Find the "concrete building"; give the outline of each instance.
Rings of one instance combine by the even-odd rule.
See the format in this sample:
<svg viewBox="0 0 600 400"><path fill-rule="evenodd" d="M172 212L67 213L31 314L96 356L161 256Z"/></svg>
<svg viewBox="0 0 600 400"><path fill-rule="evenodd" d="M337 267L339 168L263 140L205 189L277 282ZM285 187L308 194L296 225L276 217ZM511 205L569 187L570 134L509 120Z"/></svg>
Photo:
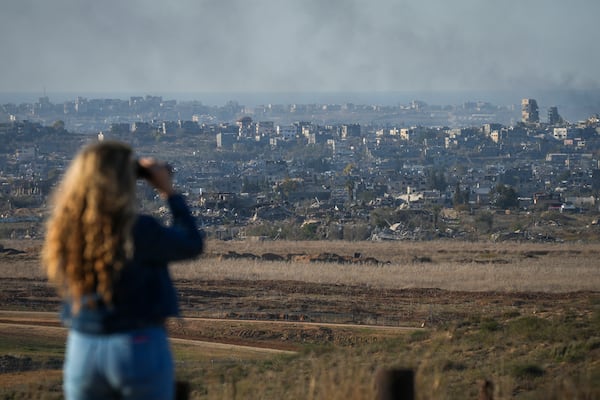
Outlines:
<svg viewBox="0 0 600 400"><path fill-rule="evenodd" d="M341 127L341 137L345 139L345 138L354 137L360 137L361 133L361 128L359 124L343 124Z"/></svg>
<svg viewBox="0 0 600 400"><path fill-rule="evenodd" d="M558 124L562 122L562 119L558 112L558 108L555 106L551 107L549 107L548 112L547 121L548 119L548 124L553 125L554 125Z"/></svg>
<svg viewBox="0 0 600 400"><path fill-rule="evenodd" d="M539 123L539 111L536 99L522 99L521 106L522 104L522 122L527 124L534 123Z"/></svg>
<svg viewBox="0 0 600 400"><path fill-rule="evenodd" d="M289 141L295 139L297 134L297 127L292 125L284 126L278 125L276 129L277 135L283 138L284 140Z"/></svg>

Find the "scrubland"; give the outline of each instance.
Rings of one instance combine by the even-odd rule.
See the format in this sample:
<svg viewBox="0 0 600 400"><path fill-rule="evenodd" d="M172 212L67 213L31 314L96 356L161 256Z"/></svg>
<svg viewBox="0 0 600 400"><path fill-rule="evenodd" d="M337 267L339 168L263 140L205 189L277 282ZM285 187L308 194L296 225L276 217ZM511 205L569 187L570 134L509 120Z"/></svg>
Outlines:
<svg viewBox="0 0 600 400"><path fill-rule="evenodd" d="M193 262L173 264L171 270L180 298L184 318L169 322L177 368L177 379L190 383L190 399L374 399L374 378L378 370L389 368L409 368L415 372L416 399L477 399L480 381L492 382L494 399L600 399L600 244L572 243L546 244L436 241L430 242L317 242L209 241L205 256ZM4 315L0 330L0 398L61 399L60 362L62 358L65 332L50 324L48 314L42 319L31 314L30 322L18 328ZM34 243L8 245L25 250L23 254L0 257L0 298L3 310L56 312L58 305L54 290L45 283ZM346 262L310 262L308 255L344 255ZM265 255L280 255L280 261L265 261Z"/></svg>
<svg viewBox="0 0 600 400"><path fill-rule="evenodd" d="M206 256L198 261L180 265L171 270L175 277L189 279L201 277L205 279L262 280L294 280L306 282L346 285L365 285L377 288L438 288L446 290L473 291L520 291L563 292L600 289L600 245L509 243L483 243L444 241L422 242L351 242L336 241L293 242L210 242ZM269 253L285 255L334 253L340 255L360 254L353 263L317 262L265 262L258 258L241 257L232 259L220 259L222 255L231 252L258 256ZM361 263L360 259L375 258L379 263Z"/></svg>

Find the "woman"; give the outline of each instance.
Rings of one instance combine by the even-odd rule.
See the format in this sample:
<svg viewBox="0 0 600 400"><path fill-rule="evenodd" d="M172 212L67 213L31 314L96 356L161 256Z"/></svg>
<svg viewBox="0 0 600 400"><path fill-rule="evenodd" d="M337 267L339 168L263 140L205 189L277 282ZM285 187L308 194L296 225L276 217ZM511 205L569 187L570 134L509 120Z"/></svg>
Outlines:
<svg viewBox="0 0 600 400"><path fill-rule="evenodd" d="M203 250L203 234L197 228L184 200L173 188L170 171L166 165L149 158L134 160L132 150L128 145L117 142L99 142L83 149L72 162L54 195L53 211L48 223L43 252L43 260L49 279L56 284L64 300L61 318L69 330L64 369L64 391L67 399L171 399L174 395L174 369L164 323L166 318L178 314L177 297L167 267L168 262L197 257ZM168 203L173 217L172 226L166 227L150 216L136 214L135 182L141 168L144 177Z"/></svg>

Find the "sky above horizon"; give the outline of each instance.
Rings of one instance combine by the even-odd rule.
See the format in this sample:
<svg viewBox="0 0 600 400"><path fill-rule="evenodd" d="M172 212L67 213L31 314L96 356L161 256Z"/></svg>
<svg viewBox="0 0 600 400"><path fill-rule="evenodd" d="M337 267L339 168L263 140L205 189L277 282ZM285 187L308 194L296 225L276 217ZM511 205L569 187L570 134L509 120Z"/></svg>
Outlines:
<svg viewBox="0 0 600 400"><path fill-rule="evenodd" d="M167 2L136 0L4 0L0 17L0 92L137 92L141 93L264 92L491 91L600 89L600 54L597 50L597 24L600 2L595 0L550 1L546 0L427 0L421 1L387 0L174 0Z"/></svg>

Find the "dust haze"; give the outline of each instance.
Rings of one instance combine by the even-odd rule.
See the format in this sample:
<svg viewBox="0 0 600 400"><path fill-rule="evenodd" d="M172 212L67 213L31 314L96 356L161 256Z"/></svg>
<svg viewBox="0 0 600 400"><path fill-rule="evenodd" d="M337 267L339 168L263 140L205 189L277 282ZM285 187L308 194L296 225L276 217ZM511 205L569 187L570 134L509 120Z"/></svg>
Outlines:
<svg viewBox="0 0 600 400"><path fill-rule="evenodd" d="M0 52L0 92L40 92L44 87L50 91L81 92L321 92L455 91L532 90L576 90L600 88L597 76L600 55L595 49L596 25L600 2L581 0L566 2L529 1L431 0L427 1L361 0L300 1L282 0L225 0L215 1L177 0L170 2L126 1L21 0L4 2L0 20Z"/></svg>

